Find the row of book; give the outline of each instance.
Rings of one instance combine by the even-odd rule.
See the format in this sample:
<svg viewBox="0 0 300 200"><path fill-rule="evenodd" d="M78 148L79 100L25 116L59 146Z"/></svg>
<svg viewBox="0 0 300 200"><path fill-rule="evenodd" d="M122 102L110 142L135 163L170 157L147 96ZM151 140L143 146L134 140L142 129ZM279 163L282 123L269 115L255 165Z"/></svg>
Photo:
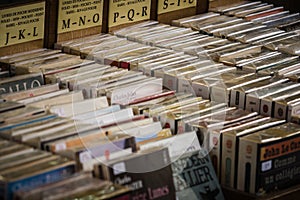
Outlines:
<svg viewBox="0 0 300 200"><path fill-rule="evenodd" d="M274 28L275 27L288 32L292 31L299 32L299 20L300 18L299 13L291 13L282 6L276 7L274 5L259 1L242 1L235 4L231 4L224 6L213 8L210 9L210 12L204 15L199 15L176 20L173 20L172 24L178 26L191 27L206 32L215 26L214 28L221 28L215 22L218 21L216 17L220 17L221 14L222 16L219 20L222 20L230 26L234 24L233 19L237 22L251 22L257 25L262 25L266 27ZM201 23L205 22L205 24ZM210 25L211 27L207 27Z"/></svg>
<svg viewBox="0 0 300 200"><path fill-rule="evenodd" d="M204 195L213 195L223 197L207 153L208 151L222 184L247 192L260 194L292 185L298 182L297 163L299 125L268 117L264 117L255 112L246 111L220 103L211 102L189 94L176 94L172 92L165 92L160 95L150 95L123 108L118 105L109 105L105 99L107 97L101 97L101 107L94 107L98 99L78 101L87 105L94 105L89 109L74 102L73 113L72 117L61 118L58 114L43 112L37 108L31 108L20 103L4 102L1 117L3 121L0 127L1 137L17 141L70 158L76 162L76 170L93 171L97 177L134 188L132 195L146 195L149 199L151 195L163 199L168 195L176 195L181 199L195 195L195 200Z"/></svg>
<svg viewBox="0 0 300 200"><path fill-rule="evenodd" d="M123 110L119 105L108 105L105 97L101 97L101 106L95 106L99 100L95 99L74 102L73 113L72 117L62 117L57 113L49 113L38 108L30 107L26 105L7 101L2 103L3 107L1 115L3 122L0 126L1 137L27 144L37 149L50 151L73 160L73 170L94 171L97 177L130 187L134 191L130 193L132 199L142 196L147 199L155 198L160 199L175 199L175 192L182 200L187 196L198 199L203 195L214 195L219 199L223 198L222 192L208 156L205 150L201 148L196 132L186 132L174 137L170 129L163 129L160 122L151 117L145 118L144 114L134 115L132 110L147 110L147 106L152 108L151 113L163 114L161 112L157 113L157 109L162 110L166 107L180 110L179 105L185 105L186 109L191 109L190 102L196 102L208 111L216 107L205 101L187 94L176 95L172 92L166 92L162 95L149 96L145 99L137 101ZM24 154L11 158L15 162L10 166L15 168L18 162L27 162ZM183 162L190 162L197 157L201 165L195 163L187 167ZM71 185L72 180L65 181L45 187L50 189L69 181ZM26 189L32 189L42 184L37 177L35 185ZM190 174L192 172L199 176L195 182ZM154 101L161 103L159 108L149 102ZM42 195L38 188L28 193L38 193ZM20 191L23 195L26 186L20 186ZM66 194L53 196L58 199L62 199ZM16 189L7 193L11 196ZM61 106L60 111L67 108ZM185 140L185 145L180 143ZM70 195L78 195L71 192ZM92 109L86 106L91 105ZM197 169L197 173L192 171ZM8 196L3 196L5 200Z"/></svg>
<svg viewBox="0 0 300 200"><path fill-rule="evenodd" d="M86 199L87 197L91 197L103 199L123 199L129 196L131 191L129 188L115 184L109 181L100 180L92 177L91 173L75 173L75 162L71 160L58 155L32 148L28 146L10 141L1 139L0 142L1 162L0 166L1 182L1 191L0 195L1 199L49 199L47 198L56 199Z"/></svg>
<svg viewBox="0 0 300 200"><path fill-rule="evenodd" d="M128 104L136 98L139 98L151 93L161 92L162 85L166 88L180 92L193 92L198 96L220 102L229 102L231 106L236 106L250 110L258 111L265 115L291 120L291 113L297 113L295 108L293 112L291 111L294 106L281 108L276 105L262 109L265 105L260 103L261 99L277 94L274 103L287 99L286 104L293 104L297 103L297 84L290 83L286 84L281 84L288 81L283 77L282 79L272 78L268 75L273 75L277 69L276 74L292 74L299 69L299 57L290 57L278 52L265 52L253 59L245 59L244 62L248 63L243 66L243 71L237 69L213 62L207 59L200 60L194 57L173 51L167 52L166 50L150 51L151 47L147 46L143 46L147 51L145 60L143 60L143 51L139 54L132 56L132 59L138 60L138 68L146 74L155 76L159 79L147 78L139 72L122 70L104 65L98 64L93 61L80 60L80 63L74 64L70 56L51 50L41 50L41 52L53 52L55 56L63 57L64 64L58 61L57 63L52 60L44 65L39 65L40 70L46 69L51 69L52 73L36 73L29 75L23 75L8 79L2 81L2 91L5 92L22 90L23 89L37 87L45 83L58 83L66 89L57 93L68 93L67 87L70 90L83 89L85 98L97 97L107 94L108 97L113 97L112 103ZM44 57L38 58L39 53L34 52L26 53L25 59L35 56L37 60ZM21 59L21 55L15 55L8 59L8 63L13 63L13 57L17 57ZM49 98L55 96L54 92L51 96L46 95L38 98ZM293 89L290 94L285 92L289 88ZM250 96L254 96L257 100L250 101ZM258 67L258 73L263 75L253 75ZM238 66L242 66L242 60L241 59ZM123 90L127 86L132 89ZM143 85L148 85L145 91ZM78 56L71 56L77 60ZM256 92L261 90L261 95ZM283 90L277 90L279 86ZM246 70L252 68L256 69L254 70ZM57 67L56 71L52 66ZM130 97L130 100L128 95L134 95Z"/></svg>
<svg viewBox="0 0 300 200"><path fill-rule="evenodd" d="M175 66L164 67L161 71L155 67L160 66L155 62L148 62L155 68L152 72L156 74L162 74L159 79L148 78L140 73L133 71L129 71L95 63L92 61L82 62L81 64L65 66L55 74L43 74L46 78L46 82L58 82L60 86L65 89L59 90L58 85L49 87L43 86L41 90L37 89L30 93L25 91L14 97L18 93L2 95L2 98L6 100L17 100L24 103L30 103L33 105L41 107L50 107L49 102L74 103L76 99L70 102L70 98L64 98L62 102L61 97L55 97L63 94L70 97L69 90L79 90L83 89L84 93L84 98L93 98L105 95L109 98L111 104L129 104L139 98L162 92L162 85L170 89L176 90L180 92L194 91L199 96L221 102L228 102L232 105L237 102L240 107L244 109L246 100L239 103L233 99L245 99L246 93L238 97L232 97L230 102L231 83L234 88L238 86L238 82L244 86L251 83L254 88L256 82L263 81L257 90L269 86L275 86L288 80L274 80L269 76L258 76L251 73L246 73L239 71L234 68L216 64L210 64L212 61L201 61L196 65L189 64L190 60L186 62L181 60L181 57L177 58L172 55L170 59L175 59ZM54 103L49 110L60 110L61 116L68 116L72 113L57 108ZM207 80L211 77L212 84L207 84ZM52 89L57 92L49 93ZM224 85L229 81L228 87ZM42 74L38 75L42 80ZM211 96L211 92L216 95ZM164 55L161 59L164 60ZM166 59L167 63L170 60ZM23 76L16 76L22 78ZM223 95L222 91L225 91ZM236 94L232 92L232 95ZM30 97L37 95L36 97ZM82 97L77 98L82 99Z"/></svg>
<svg viewBox="0 0 300 200"><path fill-rule="evenodd" d="M238 72L238 76L230 76L230 80L226 86L227 79L221 77L228 77L228 73L232 74L235 69L223 66L214 65L215 63L207 61L207 57L203 59L200 56L200 64L193 65L178 61L172 65L172 57L169 61L168 58L163 59L167 64L162 63L153 59L151 65L154 65L151 75L163 77L165 87L181 92L186 91L192 91L205 98L210 98L215 101L224 102L229 102L231 106L236 106L246 109L259 112L264 115L277 117L283 119L291 120L291 111L298 101L298 84L291 83L283 84L288 81L285 77L289 77L292 80L297 81L297 76L299 69L299 56L291 56L284 53L269 50L257 45L238 44L240 45L232 48L226 48L222 51L217 51L217 54L221 54L218 61L231 65L236 66L244 72ZM163 34L164 25L151 23L150 25L147 23L141 26L134 26L117 31L116 35L139 42L154 45L164 43L165 47L173 50L184 51L199 48L201 53L201 43L209 44L210 39L214 39L217 44L221 39L193 33L185 33L184 29L172 29L166 32L171 34ZM289 104L294 104L289 108L287 108ZM259 76L251 74L255 72ZM251 93L248 98L247 92ZM166 29L171 29L168 25ZM184 31L181 36L180 31ZM201 68L201 64L206 67ZM275 75L275 79L270 77ZM295 114L297 109L294 109Z"/></svg>
<svg viewBox="0 0 300 200"><path fill-rule="evenodd" d="M261 42L254 45L207 35L191 29L165 25L152 20L117 31L115 35L101 34L65 42L56 45L57 50L41 49L0 58L2 69L9 69L11 75L17 74L14 78L5 79L0 85L9 83L2 89L0 119L0 133L1 137L70 158L75 161L75 170L92 171L96 177L129 186L132 190L130 199L173 199L176 195L179 199L224 198L210 161L209 154L222 185L258 195L295 184L299 181L298 164L298 140L299 126L285 121L298 120L299 84L290 82L297 76L300 58L262 47ZM244 29L236 35L247 33L246 29L271 31L272 35L259 32L258 40L269 41L281 34L279 41L286 42L284 32L279 30L258 25L242 21ZM228 26L217 21L223 17L230 21L241 19L212 13L205 14L222 26ZM60 182L45 189L49 196L51 189L67 182ZM289 42L297 40L295 33L287 33L291 35ZM20 81L33 76L32 82ZM228 106L227 104L249 110L247 111ZM162 86L175 91L164 91ZM226 29L226 34L234 33ZM277 119L263 116L275 116Z"/></svg>

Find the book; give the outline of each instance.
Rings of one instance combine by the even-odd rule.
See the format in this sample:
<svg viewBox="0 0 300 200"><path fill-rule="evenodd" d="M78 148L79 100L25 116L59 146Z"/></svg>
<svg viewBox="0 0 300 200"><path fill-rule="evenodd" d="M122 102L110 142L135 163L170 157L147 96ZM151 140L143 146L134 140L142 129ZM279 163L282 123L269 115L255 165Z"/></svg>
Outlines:
<svg viewBox="0 0 300 200"><path fill-rule="evenodd" d="M295 96L299 94L299 88L295 87L297 88L291 89L289 89L283 92L280 92L269 96L261 99L260 113L263 115L267 116L271 116L274 117L275 109L275 102L289 97Z"/></svg>
<svg viewBox="0 0 300 200"><path fill-rule="evenodd" d="M102 188L96 192L92 193L88 193L79 197L76 197L76 199L81 200L83 200L87 198L93 198L98 199L98 198L102 199L113 200L127 200L131 198L131 189L130 189L127 187L116 184L111 183L107 185L106 185Z"/></svg>
<svg viewBox="0 0 300 200"><path fill-rule="evenodd" d="M277 93L291 89L295 88L299 86L298 84L291 83L287 82L289 83L284 83L277 85L275 85L265 88L259 90L254 92L248 93L246 97L246 107L245 105L246 110L258 112L260 112L260 107L261 99Z"/></svg>
<svg viewBox="0 0 300 200"><path fill-rule="evenodd" d="M26 107L22 107L17 109L11 110L1 113L0 114L0 121L1 123L18 122L16 121L26 117L31 117L31 116L45 113L45 109L40 108L36 108L27 106Z"/></svg>
<svg viewBox="0 0 300 200"><path fill-rule="evenodd" d="M172 25L175 26L182 26L187 27L188 25L186 24L196 21L201 21L207 19L212 18L216 16L220 16L220 14L219 13L209 12L208 13L195 15L188 17L172 20Z"/></svg>
<svg viewBox="0 0 300 200"><path fill-rule="evenodd" d="M69 93L69 89L64 89L60 90L51 92L36 96L23 99L17 101L20 103L24 103L22 104L28 105L28 104L44 100L44 99L48 99L54 97L67 94Z"/></svg>
<svg viewBox="0 0 300 200"><path fill-rule="evenodd" d="M108 163L95 166L95 173L97 177L112 181L114 183L127 186L132 189L132 198L137 198L141 197L145 199L149 199L153 198L160 199L175 199L175 190L172 177L172 170L170 164L170 159L167 148L162 149L153 149L146 151L134 154L125 158L118 159L109 161Z"/></svg>
<svg viewBox="0 0 300 200"><path fill-rule="evenodd" d="M55 199L70 198L72 196L76 197L83 193L88 192L92 192L103 187L109 183L98 179L92 178L91 174L77 173L66 179L57 182L44 185L44 186L29 190L21 190L17 192L16 191L15 198L18 199L30 199L34 200L45 198L51 198Z"/></svg>
<svg viewBox="0 0 300 200"><path fill-rule="evenodd" d="M126 109L122 109L119 111L114 112L98 116L95 118L88 119L80 121L83 123L90 124L94 124L100 127L104 127L106 126L118 124L120 122L128 121L133 119L134 117L133 111L132 108L124 108Z"/></svg>
<svg viewBox="0 0 300 200"><path fill-rule="evenodd" d="M235 128L229 129L222 131L222 141L221 147L222 145L221 160L221 183L232 188L237 188L237 181L239 177L237 173L237 166L239 162L238 158L239 152L240 139L245 136L256 132L262 130L279 125L285 123L285 120L280 120L274 119L267 117L250 122L250 123L243 124Z"/></svg>
<svg viewBox="0 0 300 200"><path fill-rule="evenodd" d="M291 123L288 123L260 131L244 137L240 139L239 153L238 176L237 189L243 191L254 194L260 194L272 191L276 188L277 189L285 188L299 181L299 175L297 174L297 170L299 163L297 159L298 157L298 145L297 145L299 138L299 125Z"/></svg>
<svg viewBox="0 0 300 200"><path fill-rule="evenodd" d="M23 134L19 134L14 136L14 140L22 142L25 142L29 140L34 138L38 138L42 136L51 134L52 133L58 133L58 132L70 127L74 126L78 126L79 127L81 123L77 122L77 123L72 120L67 120L66 122L61 124L51 123L51 126L47 127L45 127L42 129L30 132L27 132Z"/></svg>
<svg viewBox="0 0 300 200"><path fill-rule="evenodd" d="M12 101L4 101L6 102L1 102L0 105L0 113L6 112L12 110L13 110L24 107L26 106L24 104Z"/></svg>
<svg viewBox="0 0 300 200"><path fill-rule="evenodd" d="M246 95L249 93L257 91L261 89L266 88L273 85L278 85L282 83L284 83L288 81L288 79L279 79L273 78L275 79L265 80L257 82L247 85L241 87L235 88L231 90L230 102L230 106L236 106L240 108L245 109L245 105L246 103L245 98L246 100Z"/></svg>
<svg viewBox="0 0 300 200"><path fill-rule="evenodd" d="M74 162L68 160L64 158L57 157L51 161L45 161L34 167L24 168L18 170L7 172L1 172L1 194L0 192L1 199L12 199L14 193L19 189L32 189L41 185L58 181L73 174L75 170L74 167Z"/></svg>
<svg viewBox="0 0 300 200"><path fill-rule="evenodd" d="M222 103L208 102L203 102L203 103L196 106L193 106L195 110L189 111L189 109L181 109L179 108L178 110L172 111L161 117L161 121L163 125L164 128L169 128L171 129L173 134L179 134L185 132L185 124L187 120L201 116L205 116L207 114L209 115L214 113L215 112L220 111L222 112L225 108L226 110L226 104Z"/></svg>
<svg viewBox="0 0 300 200"><path fill-rule="evenodd" d="M250 14L259 12L263 11L267 11L273 8L275 6L272 4L263 3L261 4L256 5L249 9L236 10L232 12L227 13L230 15L234 15L238 17L242 17L241 18L245 17ZM283 7L280 9L283 10Z"/></svg>
<svg viewBox="0 0 300 200"><path fill-rule="evenodd" d="M44 94L51 92L53 92L59 90L59 85L57 84L46 84L48 85L43 85L39 87L37 87L30 89L22 91L10 93L8 93L1 95L1 98L5 99L7 101L16 101L27 98Z"/></svg>
<svg viewBox="0 0 300 200"><path fill-rule="evenodd" d="M224 199L223 193L212 165L210 158L207 152L203 149L187 152L183 154L171 164L173 172L173 177L176 193L176 198L179 199L194 199L192 200L201 199Z"/></svg>
<svg viewBox="0 0 300 200"><path fill-rule="evenodd" d="M234 70L236 71L225 72L223 73L197 79L192 80L192 88L195 93L196 96L199 96L204 98L205 99L211 99L211 91L213 86L219 84L217 83L225 82L237 79L242 79L245 77L254 75L254 73L251 73L245 72L241 70Z"/></svg>
<svg viewBox="0 0 300 200"><path fill-rule="evenodd" d="M228 103L230 102L230 94L232 89L243 86L251 84L255 82L266 80L272 78L269 76L264 76L252 75L254 76L249 76L245 77L242 79L234 79L231 81L226 82L222 83L219 83L213 86L211 92L211 99L212 101Z"/></svg>
<svg viewBox="0 0 300 200"><path fill-rule="evenodd" d="M157 94L162 92L162 79L160 79L154 78L156 79L151 79L145 80L139 83L139 82L129 85L125 86L127 85L122 86L110 91L108 91L107 96L109 99L111 104L128 104L136 100L136 99L145 97L149 95Z"/></svg>
<svg viewBox="0 0 300 200"><path fill-rule="evenodd" d="M159 115L163 113L161 112L166 112L169 110L179 108L180 106L189 105L189 104L201 101L203 99L200 97L195 97L190 93L191 94L176 96L176 98L168 100L159 105L150 107L146 112L145 110L145 115L149 117L153 117L155 120L156 121L160 121L160 117Z"/></svg>
<svg viewBox="0 0 300 200"><path fill-rule="evenodd" d="M279 47L279 50L286 53L293 55L299 56L300 54L300 43L298 42L296 43L292 43L294 44L287 45L283 47Z"/></svg>
<svg viewBox="0 0 300 200"><path fill-rule="evenodd" d="M196 132L192 131L193 132L186 132L181 134L175 135L170 136L172 137L168 137L153 141L139 144L138 148L142 151L153 148L163 148L167 147L168 149L171 160L171 162L175 161L181 156L185 153L187 152L199 150L201 149L201 146L197 136ZM181 142L185 140L184 144Z"/></svg>
<svg viewBox="0 0 300 200"><path fill-rule="evenodd" d="M248 20L252 21L256 19L260 19L264 17L267 17L271 15L277 14L284 11L284 8L282 7L274 7L276 8L267 9L263 11L252 13L245 16L244 16L246 20Z"/></svg>
<svg viewBox="0 0 300 200"><path fill-rule="evenodd" d="M117 112L115 111L119 111L121 110L121 106L119 105L114 105L104 108L99 109L86 112L82 113L83 114L78 114L72 117L72 119L80 121L81 120L86 120L92 118L110 113Z"/></svg>
<svg viewBox="0 0 300 200"><path fill-rule="evenodd" d="M5 78L0 81L0 90L1 90L0 94L11 93L29 89L32 88L39 87L42 85L44 85L44 79L42 74L40 73L35 73L33 74L27 75L23 75L15 76L12 78Z"/></svg>
<svg viewBox="0 0 300 200"><path fill-rule="evenodd" d="M250 7L255 6L262 3L259 1L252 2L250 1L242 1L240 2L235 3L228 5L221 6L214 8L212 8L211 11L222 13L225 13L233 11L239 9L243 8L246 9Z"/></svg>
<svg viewBox="0 0 300 200"><path fill-rule="evenodd" d="M54 59L49 59L49 61L45 60L41 63L32 64L32 63L15 65L15 68L16 74L38 73L48 74L46 73L49 72L53 73L54 70L57 70L57 72L73 68L73 66L79 64L83 62L83 60L76 56L70 55L63 55L58 58Z"/></svg>
<svg viewBox="0 0 300 200"><path fill-rule="evenodd" d="M99 138L95 134L94 137L95 141L88 141L86 140L82 141L83 145L78 145L68 146L67 142L65 142L66 148L55 152L56 153L69 158L76 162L76 169L80 170L93 171L93 164L95 165L104 163L108 160L110 160L115 157L115 158L119 157L110 154L115 154L119 152L121 153L125 152L130 149L128 156L132 154L131 153L136 151L136 146L135 137L123 134L121 135L110 136ZM62 142L56 144L62 144ZM48 147L51 148L51 146Z"/></svg>
<svg viewBox="0 0 300 200"><path fill-rule="evenodd" d="M231 39L239 41L243 43L252 43L258 40L260 40L264 38L268 38L272 36L277 35L281 33L284 33L284 31L274 28L262 28L264 29L252 30L242 33L241 32L232 36L231 34L230 38L231 36Z"/></svg>
<svg viewBox="0 0 300 200"><path fill-rule="evenodd" d="M69 103L82 101L84 100L83 93L83 92L79 90L77 91L73 91L63 95L57 96L51 98L33 102L27 105L28 106L30 106L38 108L45 108L49 109L49 107L63 104L67 104Z"/></svg>
<svg viewBox="0 0 300 200"><path fill-rule="evenodd" d="M33 150L32 148L32 151L23 151L22 153L16 154L13 156L11 156L1 157L1 161L0 170L2 170L25 164L39 159L44 158L52 154L38 150Z"/></svg>
<svg viewBox="0 0 300 200"><path fill-rule="evenodd" d="M297 56L287 56L284 54L282 54L275 57L264 60L259 61L247 64L243 66L242 65L243 70L254 71L252 72L257 72L261 70L273 67L277 67L275 66L277 65L294 62L299 60Z"/></svg>
<svg viewBox="0 0 300 200"><path fill-rule="evenodd" d="M25 142L27 144L33 147L38 148L43 150L47 150L49 151L48 145L49 143L53 143L56 141L71 138L73 138L81 134L88 134L95 131L102 132L99 128L98 126L94 125L77 122L74 122L74 124L70 126L68 123L66 126L59 125L61 126L47 130L44 130L40 132L36 133L30 136ZM56 149L63 149L67 147L63 145L57 145ZM38 137L35 137L38 135L34 135L39 133Z"/></svg>
<svg viewBox="0 0 300 200"><path fill-rule="evenodd" d="M76 115L79 115L86 112L95 111L102 108L108 107L108 102L106 97L97 97L99 98L85 100L81 101L68 103L66 104L54 105L50 107L50 112L55 113L59 116L64 117L76 117Z"/></svg>
<svg viewBox="0 0 300 200"><path fill-rule="evenodd" d="M28 125L32 123L38 123L45 120L46 121L57 117L56 115L43 113L42 114L34 115L35 116L24 117L15 121L4 123L0 125L0 131L1 137L8 139L10 138L10 134L12 129Z"/></svg>
<svg viewBox="0 0 300 200"><path fill-rule="evenodd" d="M255 23L261 23L265 21L270 21L268 20L276 19L281 17L286 16L290 14L290 11L282 11L280 12L276 13L278 12L267 14L265 17L264 15L253 19L251 21Z"/></svg>
<svg viewBox="0 0 300 200"><path fill-rule="evenodd" d="M64 123L65 123L69 120L60 118L55 115L51 114L46 114L46 115L39 117L36 118L32 117L32 119L22 124L16 125L6 129L2 129L1 134L1 136L7 139L11 139L16 136L19 135L43 129L43 128L52 126L53 124L58 125Z"/></svg>

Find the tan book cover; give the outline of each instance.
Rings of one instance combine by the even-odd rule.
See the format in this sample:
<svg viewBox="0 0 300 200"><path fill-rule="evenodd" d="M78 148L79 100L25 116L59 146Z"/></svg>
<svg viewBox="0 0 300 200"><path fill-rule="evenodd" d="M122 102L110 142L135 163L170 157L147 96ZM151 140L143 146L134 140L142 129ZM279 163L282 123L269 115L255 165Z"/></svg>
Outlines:
<svg viewBox="0 0 300 200"><path fill-rule="evenodd" d="M27 90L11 93L1 95L1 98L5 99L7 101L16 101L27 98L44 94L55 91L59 90L59 85L57 84L53 84L49 85L45 85L38 87Z"/></svg>
<svg viewBox="0 0 300 200"><path fill-rule="evenodd" d="M237 189L254 194L259 194L287 187L299 181L299 174L296 172L299 167L298 156L299 142L299 133L300 129L299 125L291 123L285 123L285 124L270 128L245 136L240 139L239 156Z"/></svg>

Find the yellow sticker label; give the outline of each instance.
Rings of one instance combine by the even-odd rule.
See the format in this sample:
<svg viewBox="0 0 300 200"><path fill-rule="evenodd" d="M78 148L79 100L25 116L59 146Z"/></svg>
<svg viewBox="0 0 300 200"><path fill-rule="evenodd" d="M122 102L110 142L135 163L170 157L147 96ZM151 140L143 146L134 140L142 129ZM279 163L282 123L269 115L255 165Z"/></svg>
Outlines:
<svg viewBox="0 0 300 200"><path fill-rule="evenodd" d="M109 17L108 25L109 27L113 27L119 25L146 20L150 19L150 14L151 0L110 0L109 5Z"/></svg>
<svg viewBox="0 0 300 200"><path fill-rule="evenodd" d="M79 30L102 25L103 5L103 0L59 0L58 29L58 33L63 33L72 31Z"/></svg>
<svg viewBox="0 0 300 200"><path fill-rule="evenodd" d="M0 47L4 47L8 46L36 40L44 38L44 30L45 8L45 2L38 3L21 6L19 6L12 8L0 10Z"/></svg>
<svg viewBox="0 0 300 200"><path fill-rule="evenodd" d="M196 0L158 0L158 14L161 14L169 12L175 11L192 7L196 7Z"/></svg>

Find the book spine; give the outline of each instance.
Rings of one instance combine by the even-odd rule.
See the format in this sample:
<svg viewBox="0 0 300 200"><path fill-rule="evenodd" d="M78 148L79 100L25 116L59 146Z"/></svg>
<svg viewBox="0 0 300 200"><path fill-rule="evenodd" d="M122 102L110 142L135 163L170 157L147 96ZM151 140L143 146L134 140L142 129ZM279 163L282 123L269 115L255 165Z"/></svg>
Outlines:
<svg viewBox="0 0 300 200"><path fill-rule="evenodd" d="M287 103L283 102L275 102L274 111L274 117L278 119L287 119L288 107Z"/></svg>
<svg viewBox="0 0 300 200"><path fill-rule="evenodd" d="M59 181L71 175L75 172L75 166L73 163L66 166L63 166L50 171L46 172L33 176L18 180L8 183L6 194L3 199L13 199L13 196L14 192L21 188L25 190L33 189L42 185L51 183Z"/></svg>
<svg viewBox="0 0 300 200"><path fill-rule="evenodd" d="M260 109L260 114L264 116L269 116L271 117L273 113L273 103L272 99L269 99L265 98L267 99L263 99L261 100Z"/></svg>
<svg viewBox="0 0 300 200"><path fill-rule="evenodd" d="M255 189L256 178L257 166L258 150L258 146L256 143L249 141L245 140L244 141L242 137L240 140L238 162L238 173L237 178L238 176L237 185L237 189L246 192L254 193Z"/></svg>
<svg viewBox="0 0 300 200"><path fill-rule="evenodd" d="M236 168L235 164L238 162L235 160L236 150L237 150L236 147L237 147L236 142L236 138L234 135L228 134L224 133L226 134L223 134L222 147L222 152L221 177L221 181L222 185L228 186L232 188L234 187L235 173Z"/></svg>
<svg viewBox="0 0 300 200"><path fill-rule="evenodd" d="M41 73L37 76L28 78L24 78L24 79L11 82L1 84L0 87L0 94L10 93L15 92L26 90L37 87L39 87L42 85L44 85L44 79Z"/></svg>
<svg viewBox="0 0 300 200"><path fill-rule="evenodd" d="M259 112L260 106L260 99L254 96L247 95L246 98L246 104L245 109L251 112Z"/></svg>
<svg viewBox="0 0 300 200"><path fill-rule="evenodd" d="M178 79L173 75L166 73L165 73L163 77L163 86L169 89L170 90L178 91L178 85L177 81Z"/></svg>
<svg viewBox="0 0 300 200"><path fill-rule="evenodd" d="M294 106L290 105L288 109L287 121L291 121L292 120L292 116L294 115L298 115L300 112L300 104L296 106Z"/></svg>
<svg viewBox="0 0 300 200"><path fill-rule="evenodd" d="M230 91L227 91L226 88L217 86L215 88L213 85L211 92L211 100L217 102L223 102L228 104L230 101Z"/></svg>
<svg viewBox="0 0 300 200"><path fill-rule="evenodd" d="M212 162L214 168L216 172L217 177L220 179L221 175L221 169L220 171L221 163L221 154L222 134L221 134L217 131L213 131L207 134L209 134L209 139L208 148L209 152Z"/></svg>
<svg viewBox="0 0 300 200"><path fill-rule="evenodd" d="M192 84L193 92L194 92L196 96L201 97L203 97L203 99L210 99L210 97L211 87L207 84L208 85L198 83L196 82L192 82Z"/></svg>

